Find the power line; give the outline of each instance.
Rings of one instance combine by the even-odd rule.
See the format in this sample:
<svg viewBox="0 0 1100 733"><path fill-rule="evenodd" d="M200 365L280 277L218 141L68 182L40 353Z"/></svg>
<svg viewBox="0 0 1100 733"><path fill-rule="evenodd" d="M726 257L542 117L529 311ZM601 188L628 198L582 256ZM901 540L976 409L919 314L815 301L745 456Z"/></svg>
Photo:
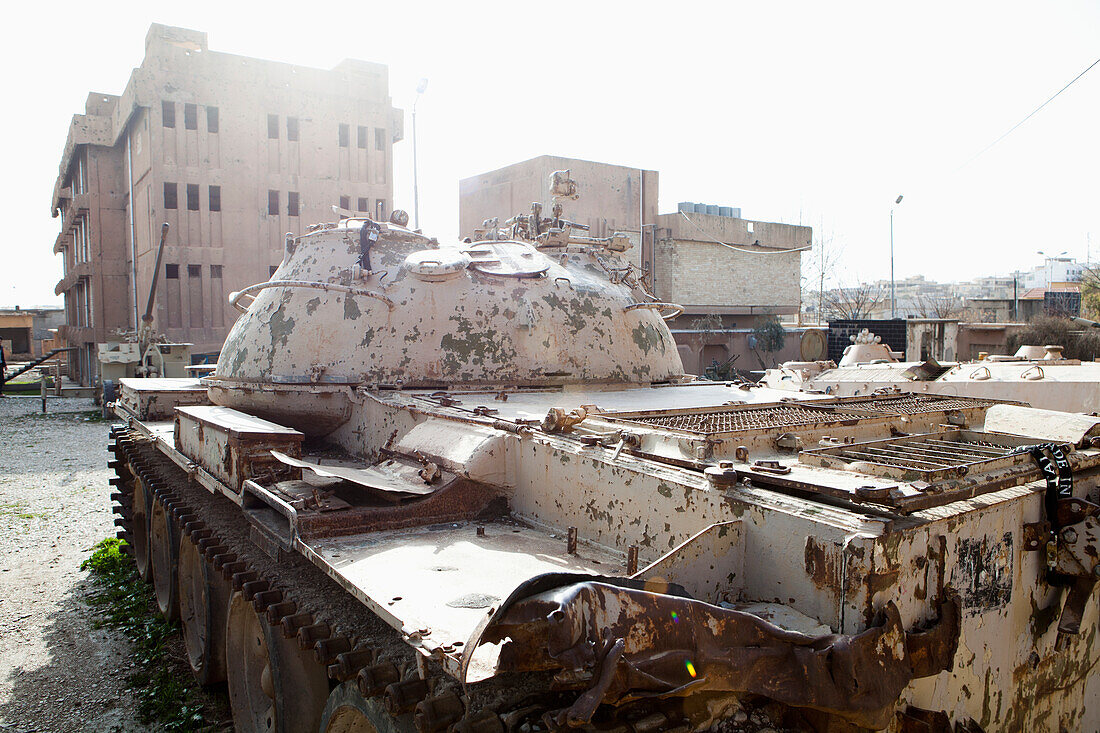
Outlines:
<svg viewBox="0 0 1100 733"><path fill-rule="evenodd" d="M1086 74L1094 67L1100 64L1100 58L1098 58L1063 87L1059 90L1011 128L975 155L955 171L963 169L1025 123L1047 105Z"/></svg>

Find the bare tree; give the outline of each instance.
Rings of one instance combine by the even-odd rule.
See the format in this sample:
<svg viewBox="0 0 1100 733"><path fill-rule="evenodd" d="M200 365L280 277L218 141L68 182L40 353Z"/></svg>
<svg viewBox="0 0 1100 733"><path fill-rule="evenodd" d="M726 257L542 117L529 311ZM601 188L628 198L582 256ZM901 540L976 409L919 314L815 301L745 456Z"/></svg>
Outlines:
<svg viewBox="0 0 1100 733"><path fill-rule="evenodd" d="M1082 312L1086 317L1096 320L1100 320L1100 266L1085 268L1082 273L1080 283Z"/></svg>
<svg viewBox="0 0 1100 733"><path fill-rule="evenodd" d="M961 318L964 309L959 299L949 294L924 294L916 296L915 307L918 318L934 318L938 319Z"/></svg>
<svg viewBox="0 0 1100 733"><path fill-rule="evenodd" d="M884 302L886 295L884 289L867 283L847 288L843 287L831 290L823 294L824 311L838 318L855 320L870 318L874 310Z"/></svg>
<svg viewBox="0 0 1100 733"><path fill-rule="evenodd" d="M802 302L816 302L816 313L819 320L823 317L826 301L825 284L834 277L837 266L841 258L842 248L836 245L832 236L819 235L818 240L812 246L803 271L807 273L802 279Z"/></svg>

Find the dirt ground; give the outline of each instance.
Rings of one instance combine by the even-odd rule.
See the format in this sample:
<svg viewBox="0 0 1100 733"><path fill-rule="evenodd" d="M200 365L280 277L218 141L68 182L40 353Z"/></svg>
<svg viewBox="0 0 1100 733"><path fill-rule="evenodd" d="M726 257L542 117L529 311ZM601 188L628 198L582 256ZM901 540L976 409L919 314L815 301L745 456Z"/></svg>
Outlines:
<svg viewBox="0 0 1100 733"><path fill-rule="evenodd" d="M87 419L95 406L87 399L51 399L43 416L38 398L0 398L0 733L83 731L127 732L151 730L135 722L136 699L127 689L127 676L134 670L127 656L129 644L119 631L93 628L93 611L83 601L92 586L87 573L78 568L95 543L115 533L109 497L106 447L109 423Z"/></svg>

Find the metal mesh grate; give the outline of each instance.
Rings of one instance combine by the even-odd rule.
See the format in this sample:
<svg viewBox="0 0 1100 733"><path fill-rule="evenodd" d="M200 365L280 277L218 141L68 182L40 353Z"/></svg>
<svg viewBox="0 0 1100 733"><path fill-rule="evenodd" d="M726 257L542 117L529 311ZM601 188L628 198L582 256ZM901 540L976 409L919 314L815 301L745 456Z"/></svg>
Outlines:
<svg viewBox="0 0 1100 733"><path fill-rule="evenodd" d="M811 407L804 405L784 405L759 408L721 410L701 412L666 414L651 416L632 416L625 418L632 421L660 427L708 434L713 433L793 427L817 424L828 424L842 421L865 419L868 415L857 412L843 412L830 407Z"/></svg>
<svg viewBox="0 0 1100 733"><path fill-rule="evenodd" d="M969 398L948 397L933 395L904 394L891 396L877 397L860 402L858 406L870 410L877 410L905 414L916 414L964 409L988 407L996 402Z"/></svg>
<svg viewBox="0 0 1100 733"><path fill-rule="evenodd" d="M798 455L803 463L836 468L854 468L862 473L911 481L919 479L933 483L962 477L974 471L986 472L1024 464L1031 465L1029 457L1016 451L1018 447L1030 444L1033 439L1023 437L966 430L953 430L944 432L921 434L860 443L837 445L824 448L804 450Z"/></svg>
<svg viewBox="0 0 1100 733"><path fill-rule="evenodd" d="M945 438L929 437L921 440L888 442L876 444L864 444L836 450L833 455L845 462L868 461L883 465L930 471L973 464L1006 456L1013 450L1013 446L1001 446L988 441L968 440L953 440Z"/></svg>

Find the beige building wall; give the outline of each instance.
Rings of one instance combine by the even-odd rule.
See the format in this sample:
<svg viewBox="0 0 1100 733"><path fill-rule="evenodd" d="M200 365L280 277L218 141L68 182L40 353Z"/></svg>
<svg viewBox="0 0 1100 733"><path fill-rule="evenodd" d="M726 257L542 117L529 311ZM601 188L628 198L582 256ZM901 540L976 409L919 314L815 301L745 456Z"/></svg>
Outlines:
<svg viewBox="0 0 1100 733"><path fill-rule="evenodd" d="M606 237L617 231L638 232L640 222L646 226L644 246L639 247L634 237L635 246L629 253L640 268L652 261L652 232L657 219L659 177L656 171L555 156L544 155L493 171L462 179L459 184L460 237L468 237L488 219L496 218L502 223L516 214L529 213L533 202L543 203L543 216L550 216L551 195L549 189L550 174L559 170L570 170L578 189L579 199L563 202L565 219L588 226L590 236Z"/></svg>
<svg viewBox="0 0 1100 733"><path fill-rule="evenodd" d="M654 278L655 295L663 301L684 305L686 314L785 315L798 313L800 305L801 250L810 246L812 228L696 213L660 215L658 222ZM721 243L738 247L733 249Z"/></svg>
<svg viewBox="0 0 1100 733"><path fill-rule="evenodd" d="M194 343L194 354L218 352L236 313L226 302L228 292L268 278L280 261L285 233L301 234L310 224L333 219L332 204L385 219L392 209L392 145L403 138L403 117L388 97L388 71L385 65L349 60L325 71L208 50L206 33L154 24L147 35L145 59L133 72L122 96L90 94L85 114L75 116L62 157L52 208L63 220L55 250L65 255L65 278L57 285L71 314L65 338L94 354L94 343L108 339L112 330L134 328L136 314L145 308L162 221L170 224L154 309L155 327L173 341ZM95 255L81 263L77 238L89 238ZM88 383L94 365L79 364L80 380ZM90 310L81 291L93 293Z"/></svg>

